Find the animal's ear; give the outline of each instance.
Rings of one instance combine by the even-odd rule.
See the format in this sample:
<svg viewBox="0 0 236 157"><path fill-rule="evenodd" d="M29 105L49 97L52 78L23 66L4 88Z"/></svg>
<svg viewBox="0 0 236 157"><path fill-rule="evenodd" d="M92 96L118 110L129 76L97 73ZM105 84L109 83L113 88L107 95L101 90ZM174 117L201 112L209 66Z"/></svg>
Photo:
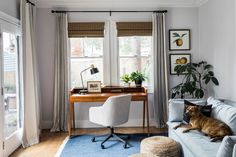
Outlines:
<svg viewBox="0 0 236 157"><path fill-rule="evenodd" d="M194 106L195 111L196 110L200 110L201 108L201 106Z"/></svg>

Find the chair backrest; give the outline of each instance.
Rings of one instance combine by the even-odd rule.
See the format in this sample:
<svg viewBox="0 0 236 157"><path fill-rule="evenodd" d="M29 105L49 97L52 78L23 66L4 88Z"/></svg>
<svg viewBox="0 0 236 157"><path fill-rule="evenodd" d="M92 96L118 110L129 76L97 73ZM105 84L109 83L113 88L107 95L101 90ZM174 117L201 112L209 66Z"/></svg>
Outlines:
<svg viewBox="0 0 236 157"><path fill-rule="evenodd" d="M106 116L106 120L108 125L109 124L110 126L114 126L122 124L128 121L129 117L130 106L131 102L131 96L130 94L126 94L126 95L113 96L109 97L103 105L104 116L105 114Z"/></svg>

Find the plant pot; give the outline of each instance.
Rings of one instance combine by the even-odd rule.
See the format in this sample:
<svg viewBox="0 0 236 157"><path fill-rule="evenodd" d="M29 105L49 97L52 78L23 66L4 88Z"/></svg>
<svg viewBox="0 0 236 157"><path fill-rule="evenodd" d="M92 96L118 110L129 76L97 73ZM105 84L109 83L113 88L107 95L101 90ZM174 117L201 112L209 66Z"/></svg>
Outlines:
<svg viewBox="0 0 236 157"><path fill-rule="evenodd" d="M142 80L135 80L135 86L138 87L142 87Z"/></svg>
<svg viewBox="0 0 236 157"><path fill-rule="evenodd" d="M130 87L130 83L124 83L124 87Z"/></svg>

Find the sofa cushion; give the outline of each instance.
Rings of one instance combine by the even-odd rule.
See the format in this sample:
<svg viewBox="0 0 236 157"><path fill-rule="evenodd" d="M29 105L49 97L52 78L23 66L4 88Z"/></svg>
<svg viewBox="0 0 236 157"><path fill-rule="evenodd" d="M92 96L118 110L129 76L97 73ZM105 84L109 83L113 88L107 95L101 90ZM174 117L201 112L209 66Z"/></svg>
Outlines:
<svg viewBox="0 0 236 157"><path fill-rule="evenodd" d="M172 128L179 124L180 123L174 122L168 122L169 129L172 129L171 132L172 131L178 136L181 141L182 147L185 147L192 152L195 156L208 157L216 157L217 151L220 146L221 142L210 142L210 138L206 136L203 135L203 134L196 130L193 130L187 133L183 133L181 132L185 129L183 128L179 128L175 130L173 130Z"/></svg>
<svg viewBox="0 0 236 157"><path fill-rule="evenodd" d="M184 106L184 100L182 99L170 99L169 102L169 118L168 120L172 122L179 122L183 120ZM185 99L187 100L198 105L204 105L206 104L206 100L198 99Z"/></svg>
<svg viewBox="0 0 236 157"><path fill-rule="evenodd" d="M236 107L236 102L229 100L224 100L223 102L226 104Z"/></svg>
<svg viewBox="0 0 236 157"><path fill-rule="evenodd" d="M236 157L236 145L235 143L233 150L232 157Z"/></svg>
<svg viewBox="0 0 236 157"><path fill-rule="evenodd" d="M222 121L228 125L231 129L234 135L235 133L236 135L236 107L231 106L227 104L225 104L225 103L213 98L209 98L207 102L212 104L213 105L212 108L212 117Z"/></svg>
<svg viewBox="0 0 236 157"><path fill-rule="evenodd" d="M236 136L228 136L224 137L224 138L221 145L220 146L216 157L232 157L234 145L236 144Z"/></svg>

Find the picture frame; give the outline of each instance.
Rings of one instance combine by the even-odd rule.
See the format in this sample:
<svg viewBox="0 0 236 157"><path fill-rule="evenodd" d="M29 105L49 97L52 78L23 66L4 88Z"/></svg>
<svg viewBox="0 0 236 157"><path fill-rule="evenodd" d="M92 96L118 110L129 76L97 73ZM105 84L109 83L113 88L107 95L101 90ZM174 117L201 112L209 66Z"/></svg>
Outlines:
<svg viewBox="0 0 236 157"><path fill-rule="evenodd" d="M191 54L187 53L183 54L170 54L169 56L170 70L170 74L173 75L177 75L177 74L174 70L175 66L180 65L191 63Z"/></svg>
<svg viewBox="0 0 236 157"><path fill-rule="evenodd" d="M101 93L101 81L87 81L87 87L88 93Z"/></svg>
<svg viewBox="0 0 236 157"><path fill-rule="evenodd" d="M169 50L172 51L176 51L191 50L191 38L190 29L170 29L169 32Z"/></svg>

